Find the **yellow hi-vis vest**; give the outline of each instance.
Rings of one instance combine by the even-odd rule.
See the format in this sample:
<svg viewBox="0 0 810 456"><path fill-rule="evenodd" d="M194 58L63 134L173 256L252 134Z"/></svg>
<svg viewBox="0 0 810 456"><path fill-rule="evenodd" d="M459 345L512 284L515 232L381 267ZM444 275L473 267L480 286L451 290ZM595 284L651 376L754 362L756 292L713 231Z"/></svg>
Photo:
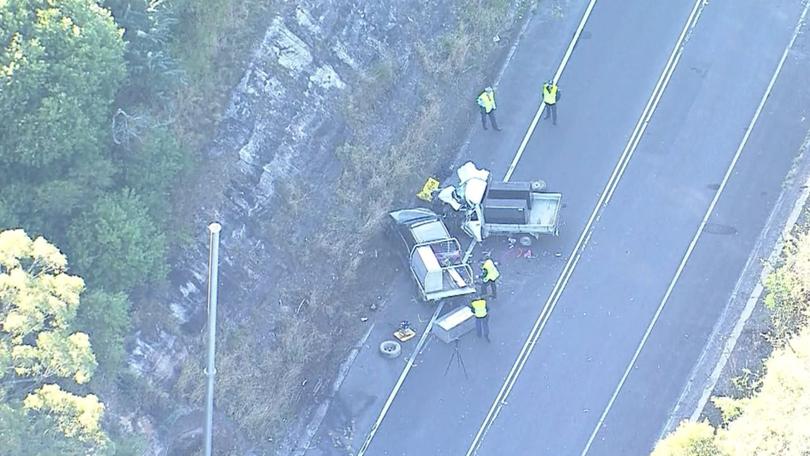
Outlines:
<svg viewBox="0 0 810 456"><path fill-rule="evenodd" d="M557 85L544 84L543 89L543 101L548 105L552 105L556 103L557 99L557 93L558 89Z"/></svg>
<svg viewBox="0 0 810 456"><path fill-rule="evenodd" d="M490 93L484 90L479 96L477 100L478 105L484 108L486 113L490 112L496 108L494 97L494 92Z"/></svg>
<svg viewBox="0 0 810 456"><path fill-rule="evenodd" d="M474 316L477 318L482 318L487 316L486 300L482 299L477 299L473 301L472 300L471 305L473 309Z"/></svg>
<svg viewBox="0 0 810 456"><path fill-rule="evenodd" d="M483 268L484 274L483 281L487 282L488 281L494 281L498 279L500 274L494 263L491 259L487 259L482 265L482 270Z"/></svg>

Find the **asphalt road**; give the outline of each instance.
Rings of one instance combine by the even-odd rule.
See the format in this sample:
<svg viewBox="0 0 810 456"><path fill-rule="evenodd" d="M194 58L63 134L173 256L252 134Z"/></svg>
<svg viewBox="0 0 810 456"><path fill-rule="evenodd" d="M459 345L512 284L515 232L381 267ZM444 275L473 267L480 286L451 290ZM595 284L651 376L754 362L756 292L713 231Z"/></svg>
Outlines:
<svg viewBox="0 0 810 456"><path fill-rule="evenodd" d="M803 123L808 96L798 62L789 62L757 126L727 182L723 180L804 6L797 1L715 0L706 6L684 46L682 57L652 119L609 203L601 210L579 260L497 418L487 421L488 412L538 316L542 311L628 141L693 8L693 3L630 1L597 3L560 82L559 126L541 121L516 169L513 180L546 179L551 190L563 192L566 205L560 238L543 240L535 260L513 258L498 241L485 244L502 263L503 280L491 313L492 345L468 335L456 348L432 339L402 387L366 454L373 455L465 455L483 423L488 423L478 455L580 455L592 438L589 454L646 454L651 449L726 303L780 192L808 126ZM506 171L539 102L539 85L556 70L559 47L547 48L576 24L567 17L556 30L541 21L530 24L498 87L498 115L505 132L480 132L473 136L469 157L499 175ZM724 190L677 283L672 281L716 193L721 186ZM623 376L658 309L661 316L624 383Z"/></svg>
<svg viewBox="0 0 810 456"><path fill-rule="evenodd" d="M581 259L506 406L485 438L479 454L555 454L581 454L661 302L706 211L733 158L802 10L798 2L774 2L765 10L758 1L715 1L703 12L656 113L608 207L604 211ZM651 448L730 293L769 214L799 147L747 150L710 221L709 230L667 302L660 326L652 334L587 454L646 454Z"/></svg>

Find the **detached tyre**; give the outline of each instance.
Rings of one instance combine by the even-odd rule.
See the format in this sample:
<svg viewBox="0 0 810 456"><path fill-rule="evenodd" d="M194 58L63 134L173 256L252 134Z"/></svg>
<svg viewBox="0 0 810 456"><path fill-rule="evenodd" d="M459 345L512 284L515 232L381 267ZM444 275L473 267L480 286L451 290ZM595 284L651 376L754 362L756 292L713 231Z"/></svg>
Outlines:
<svg viewBox="0 0 810 456"><path fill-rule="evenodd" d="M386 340L381 343L379 347L380 353L385 357L392 359L397 358L401 353L401 346L399 342L391 340Z"/></svg>

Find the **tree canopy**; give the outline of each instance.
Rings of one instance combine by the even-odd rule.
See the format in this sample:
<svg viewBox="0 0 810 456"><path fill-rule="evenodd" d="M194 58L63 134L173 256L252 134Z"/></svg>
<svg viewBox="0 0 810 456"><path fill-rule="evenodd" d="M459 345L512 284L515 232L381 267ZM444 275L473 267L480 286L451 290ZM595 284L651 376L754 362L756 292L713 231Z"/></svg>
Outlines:
<svg viewBox="0 0 810 456"><path fill-rule="evenodd" d="M161 279L165 276L166 270L165 260L166 252L165 237L149 215L148 210L139 197L131 191L126 190L122 192L103 196L78 218L74 222L68 232L68 239L76 258L79 269L97 285L109 290L127 291L147 280Z"/></svg>
<svg viewBox="0 0 810 456"><path fill-rule="evenodd" d="M109 184L114 169L106 152L109 139L109 118L113 99L125 74L123 33L116 26L109 12L92 0L0 0L0 120L0 177L4 181L3 206L26 221L33 220L41 230L55 216L66 216L84 200Z"/></svg>
<svg viewBox="0 0 810 456"><path fill-rule="evenodd" d="M68 384L83 384L89 381L97 365L88 335L73 329L84 285L83 279L67 274L67 259L58 249L41 237L33 240L21 230L0 231L0 396L8 401L0 412L0 435L13 434L19 430L21 413L32 413L35 421L44 416L70 441L83 451L93 454L103 453L108 446L107 438L100 426L104 407L94 395L78 396L62 388L58 382ZM10 408L15 402L20 404L19 408Z"/></svg>

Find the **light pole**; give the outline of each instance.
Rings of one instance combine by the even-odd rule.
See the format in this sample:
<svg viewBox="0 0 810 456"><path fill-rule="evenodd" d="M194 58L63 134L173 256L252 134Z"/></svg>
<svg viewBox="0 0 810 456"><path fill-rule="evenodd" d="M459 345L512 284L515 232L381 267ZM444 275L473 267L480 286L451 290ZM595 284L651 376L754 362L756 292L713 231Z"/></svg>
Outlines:
<svg viewBox="0 0 810 456"><path fill-rule="evenodd" d="M208 283L208 359L206 372L207 378L205 435L205 456L212 456L213 410L213 405L215 370L215 354L217 301L219 238L221 226L218 222L210 223L208 227L210 237L209 252Z"/></svg>

